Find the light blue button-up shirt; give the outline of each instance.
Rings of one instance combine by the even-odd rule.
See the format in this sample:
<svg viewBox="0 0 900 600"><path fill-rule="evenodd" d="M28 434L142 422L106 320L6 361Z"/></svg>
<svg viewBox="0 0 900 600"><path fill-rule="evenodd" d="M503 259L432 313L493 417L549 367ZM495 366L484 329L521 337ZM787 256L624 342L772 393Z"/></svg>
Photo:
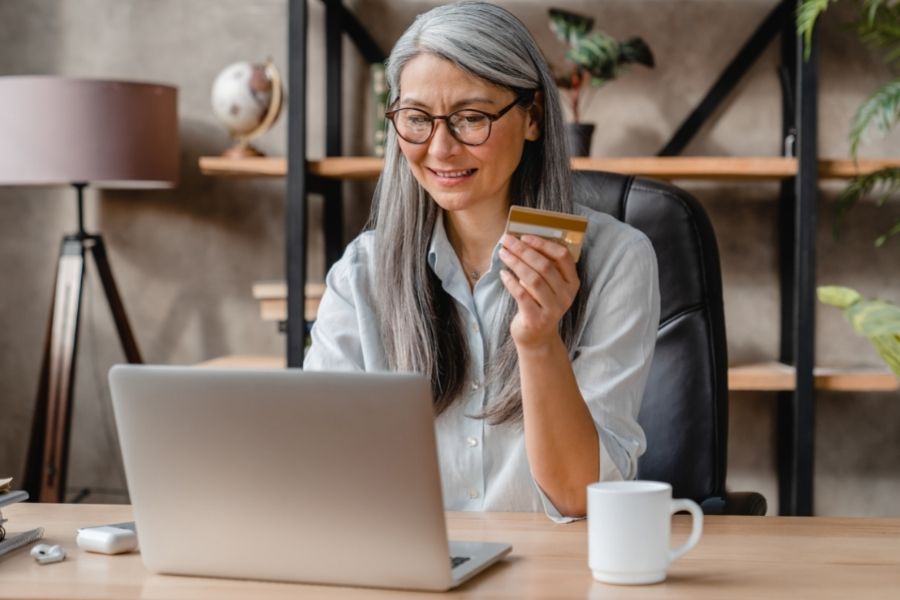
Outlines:
<svg viewBox="0 0 900 600"><path fill-rule="evenodd" d="M659 297L656 255L646 236L610 216L579 206L576 211L590 219L580 260L585 261L584 285L590 286L586 311L572 365L578 386L594 420L599 436L600 480L633 479L646 442L637 418L655 344L659 315ZM502 330L501 299L508 293L498 275L503 266L495 247L490 269L471 290L459 261L448 240L442 218L437 219L428 254L428 263L455 302L468 339L471 364L465 393L436 419L436 431L445 509L465 511L545 511L554 521L566 521L535 483L528 463L522 423L493 425L468 415L478 415L491 401L492 388L482 383L498 342L510 333ZM383 371L388 367L376 317L374 287L378 282L374 258L374 234L366 231L354 240L328 274L304 369Z"/></svg>

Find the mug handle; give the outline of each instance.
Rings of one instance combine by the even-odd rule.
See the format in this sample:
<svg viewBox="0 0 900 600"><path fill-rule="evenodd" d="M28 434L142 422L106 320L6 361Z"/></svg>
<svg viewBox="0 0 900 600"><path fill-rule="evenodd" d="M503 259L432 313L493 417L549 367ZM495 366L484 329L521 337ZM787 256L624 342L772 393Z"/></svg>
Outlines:
<svg viewBox="0 0 900 600"><path fill-rule="evenodd" d="M670 550L669 556L670 562L679 558L691 550L699 541L702 534L703 524L703 515L702 510L697 503L689 499L676 499L671 501L671 505L670 512L673 514L679 511L685 510L690 512L692 516L692 531L687 541L682 545L677 548Z"/></svg>

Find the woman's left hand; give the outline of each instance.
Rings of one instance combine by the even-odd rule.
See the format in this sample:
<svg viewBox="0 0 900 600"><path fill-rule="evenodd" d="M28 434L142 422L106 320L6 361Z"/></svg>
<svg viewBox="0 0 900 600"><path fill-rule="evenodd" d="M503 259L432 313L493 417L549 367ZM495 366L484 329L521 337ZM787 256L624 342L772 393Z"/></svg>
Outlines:
<svg viewBox="0 0 900 600"><path fill-rule="evenodd" d="M499 255L510 271L501 271L501 279L506 288L517 302L518 311L510 326L510 333L519 348L545 345L559 339L559 322L573 302L580 285L574 260L566 247L561 244L530 235L523 235L521 239L508 234L501 239L502 246Z"/></svg>

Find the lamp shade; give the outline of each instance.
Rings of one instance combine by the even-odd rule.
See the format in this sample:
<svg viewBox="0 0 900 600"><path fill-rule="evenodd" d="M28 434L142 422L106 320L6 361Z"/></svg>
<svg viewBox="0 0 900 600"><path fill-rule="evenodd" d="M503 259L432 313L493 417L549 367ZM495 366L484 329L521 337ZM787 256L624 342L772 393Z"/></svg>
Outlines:
<svg viewBox="0 0 900 600"><path fill-rule="evenodd" d="M172 187L178 180L178 149L177 91L175 87L158 84L44 76L0 77L0 185L40 185L88 183L96 187Z"/></svg>

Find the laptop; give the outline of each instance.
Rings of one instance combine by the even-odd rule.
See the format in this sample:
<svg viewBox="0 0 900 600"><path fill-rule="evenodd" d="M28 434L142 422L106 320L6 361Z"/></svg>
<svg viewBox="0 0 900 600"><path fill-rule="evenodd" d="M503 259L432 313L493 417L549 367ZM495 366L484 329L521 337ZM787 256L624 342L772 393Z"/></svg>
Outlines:
<svg viewBox="0 0 900 600"><path fill-rule="evenodd" d="M415 374L306 372L298 370L229 370L159 366L117 365L109 373L113 406L143 562L148 569L157 573L437 591L453 588L507 555L512 547L500 543L448 542L437 457L430 386L424 378Z"/></svg>

